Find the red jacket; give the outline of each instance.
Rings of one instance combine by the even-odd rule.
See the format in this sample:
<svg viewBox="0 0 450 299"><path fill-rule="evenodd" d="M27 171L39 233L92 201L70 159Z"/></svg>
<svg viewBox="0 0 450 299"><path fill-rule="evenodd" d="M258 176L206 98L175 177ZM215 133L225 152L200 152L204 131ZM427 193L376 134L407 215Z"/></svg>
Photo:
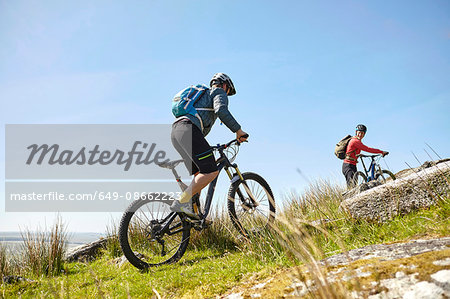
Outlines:
<svg viewBox="0 0 450 299"><path fill-rule="evenodd" d="M365 151L371 153L378 154L378 153L382 155L383 151L365 146L358 138L354 137L353 136L347 147L346 156L344 163L348 163L351 164L356 165L357 161L356 155L360 154L361 151Z"/></svg>

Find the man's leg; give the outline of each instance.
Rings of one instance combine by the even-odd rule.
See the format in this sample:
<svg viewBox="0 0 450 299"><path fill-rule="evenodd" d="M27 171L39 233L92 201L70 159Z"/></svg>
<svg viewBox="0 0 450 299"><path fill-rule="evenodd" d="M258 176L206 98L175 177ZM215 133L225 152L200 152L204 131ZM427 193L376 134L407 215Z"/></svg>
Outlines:
<svg viewBox="0 0 450 299"><path fill-rule="evenodd" d="M209 145L203 136L197 128L194 128L193 134L192 159L194 164L192 168L198 169L199 173L195 175L191 183L179 199L181 203L188 202L192 197L194 195L198 193L206 186L216 178L218 174L217 165L213 154L211 149Z"/></svg>
<svg viewBox="0 0 450 299"><path fill-rule="evenodd" d="M195 125L182 123L172 131L172 141L177 150L185 160L187 167L191 162L192 168L190 169L191 173L198 172L194 177L191 183L185 191L181 195L179 199L174 202L171 208L172 211L183 212L190 216L195 216L193 212L191 200L192 196L198 193L207 185L217 177L218 173L217 166L210 146L199 129ZM190 161L186 161L186 155ZM188 134L193 134L189 136Z"/></svg>
<svg viewBox="0 0 450 299"><path fill-rule="evenodd" d="M198 193L206 186L216 178L219 172L220 171L213 171L215 172L207 173L199 173L195 175L191 183L185 191L190 198L194 195Z"/></svg>
<svg viewBox="0 0 450 299"><path fill-rule="evenodd" d="M354 176L356 172L356 165L354 165L347 163L343 163L342 170L343 173L346 179L348 189L349 188L353 188L355 184L354 180Z"/></svg>

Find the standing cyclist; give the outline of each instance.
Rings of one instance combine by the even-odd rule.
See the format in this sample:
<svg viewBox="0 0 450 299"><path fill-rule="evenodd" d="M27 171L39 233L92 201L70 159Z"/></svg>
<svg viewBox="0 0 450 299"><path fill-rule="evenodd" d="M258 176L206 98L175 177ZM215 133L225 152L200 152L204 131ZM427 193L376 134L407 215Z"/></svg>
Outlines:
<svg viewBox="0 0 450 299"><path fill-rule="evenodd" d="M384 158L384 156L388 154L388 152L373 148L368 147L363 144L361 140L363 139L366 133L367 129L365 125L359 124L356 128L356 133L354 137L350 140L347 147L346 154L342 167L342 171L345 177L349 188L355 186L354 177L357 170L356 164L357 162L357 156L361 151L365 151L371 153L378 154L382 154Z"/></svg>
<svg viewBox="0 0 450 299"><path fill-rule="evenodd" d="M174 212L182 212L191 217L197 218L198 217L194 212L192 206L192 196L198 193L206 186L218 176L218 168L212 150L205 137L209 133L217 118L218 118L234 133L236 133L236 138L241 142L245 141L248 137L239 124L234 118L228 109L228 97L237 94L232 80L225 73L217 73L212 78L210 82L210 88L196 101L194 105L201 120L191 114L187 114L177 118L172 126L171 141L175 148L181 155L187 168L194 177L191 183L181 195L179 199L174 201L170 209ZM191 139L191 144L188 144Z"/></svg>

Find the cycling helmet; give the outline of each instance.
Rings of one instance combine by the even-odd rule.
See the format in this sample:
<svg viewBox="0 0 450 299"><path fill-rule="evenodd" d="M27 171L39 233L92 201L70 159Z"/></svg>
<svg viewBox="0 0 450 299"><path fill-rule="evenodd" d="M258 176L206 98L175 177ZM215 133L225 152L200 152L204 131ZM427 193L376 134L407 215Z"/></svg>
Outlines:
<svg viewBox="0 0 450 299"><path fill-rule="evenodd" d="M221 84L225 83L230 89L229 97L236 94L236 90L232 81L230 77L223 73L216 73L212 78L210 82L210 86L212 86L214 84Z"/></svg>
<svg viewBox="0 0 450 299"><path fill-rule="evenodd" d="M367 130L367 127L366 126L362 124L358 124L356 128L356 131L363 131L365 134Z"/></svg>

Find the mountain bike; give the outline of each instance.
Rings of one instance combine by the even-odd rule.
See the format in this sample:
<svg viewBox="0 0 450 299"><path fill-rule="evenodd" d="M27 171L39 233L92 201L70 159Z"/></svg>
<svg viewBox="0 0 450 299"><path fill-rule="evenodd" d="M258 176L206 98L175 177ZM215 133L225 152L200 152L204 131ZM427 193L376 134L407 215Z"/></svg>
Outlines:
<svg viewBox="0 0 450 299"><path fill-rule="evenodd" d="M230 180L231 185L228 192L227 204L229 215L235 228L243 235L247 237L265 227L275 220L275 204L273 194L267 182L260 175L250 172L241 173L237 164L233 162L239 150L240 142L235 139L225 144L212 147L217 157L216 161L219 171L219 175L210 183L204 205L197 194L192 198L193 209L200 219L193 219L182 213L171 212L169 208L175 198L167 194L151 193L131 203L122 216L119 229L119 242L125 256L131 264L140 269L176 262L184 255L189 242L191 229L202 230L208 227L211 223L207 218L210 211L216 184L221 171L225 170ZM157 164L161 167L171 170L181 190L183 191L188 187L182 181L175 168L184 160L176 160Z"/></svg>
<svg viewBox="0 0 450 299"><path fill-rule="evenodd" d="M396 177L390 170L382 169L379 163L380 158L383 156L379 154L375 155L366 155L360 154L356 156L360 159L363 166L364 172L360 171L357 171L354 176L354 181L356 185L359 185L366 182L369 182L373 180L377 180L381 182L381 183L385 183L389 178L395 181ZM365 166L363 158L371 158L371 162L368 168Z"/></svg>

